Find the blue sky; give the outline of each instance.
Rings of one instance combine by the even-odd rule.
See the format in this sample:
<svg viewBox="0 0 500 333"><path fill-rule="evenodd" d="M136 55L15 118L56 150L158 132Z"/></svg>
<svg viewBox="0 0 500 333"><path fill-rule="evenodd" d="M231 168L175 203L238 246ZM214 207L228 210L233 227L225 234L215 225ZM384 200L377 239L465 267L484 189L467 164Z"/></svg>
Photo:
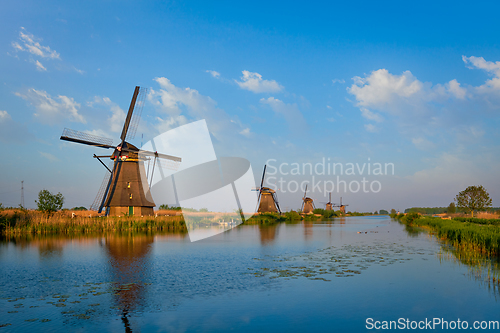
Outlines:
<svg viewBox="0 0 500 333"><path fill-rule="evenodd" d="M36 194L43 188L65 194L67 207L91 205L105 171L92 156L98 149L60 141L59 136L65 127L118 139L122 121L135 86L139 85L150 89L135 144L139 146L142 133L145 142L164 131L199 119L206 119L217 155L245 157L250 160L257 178L268 158L275 163L319 163L324 159L339 163L394 163L395 175L366 175L367 181L379 181L383 188L376 193L334 191L333 198L342 197L352 210L366 211L417 206L447 206L457 193L470 185L483 184L489 191L495 206L500 205L499 157L500 55L496 14L500 6L495 2L331 2L185 2L91 1L76 3L57 1L8 1L1 4L0 64L2 84L0 91L0 136L5 156L0 163L0 202L8 206L20 204L20 181L25 180L26 207L35 207ZM277 192L283 207L292 209L300 206L302 193L290 193L284 188ZM283 178L287 182L312 180L309 174ZM322 190L309 193L318 202L327 200ZM361 180L364 175L342 176L347 182ZM329 176L316 175L316 180L327 181Z"/></svg>

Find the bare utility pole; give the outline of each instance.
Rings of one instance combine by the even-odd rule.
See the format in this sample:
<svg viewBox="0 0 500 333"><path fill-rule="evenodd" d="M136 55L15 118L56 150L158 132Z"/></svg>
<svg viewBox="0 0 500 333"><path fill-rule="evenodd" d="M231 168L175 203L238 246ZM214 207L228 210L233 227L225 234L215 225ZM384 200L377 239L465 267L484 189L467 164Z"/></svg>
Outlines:
<svg viewBox="0 0 500 333"><path fill-rule="evenodd" d="M24 181L21 181L21 201L20 205L23 209L24 207Z"/></svg>

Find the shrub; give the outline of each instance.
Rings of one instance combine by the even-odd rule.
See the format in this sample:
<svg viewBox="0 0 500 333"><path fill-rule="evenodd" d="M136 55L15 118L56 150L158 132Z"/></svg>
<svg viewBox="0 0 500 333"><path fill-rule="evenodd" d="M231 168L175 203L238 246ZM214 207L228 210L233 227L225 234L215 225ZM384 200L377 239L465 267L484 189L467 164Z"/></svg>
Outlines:
<svg viewBox="0 0 500 333"><path fill-rule="evenodd" d="M54 195L50 192L44 189L39 192L38 196L38 200L35 200L38 206L38 210L43 212L50 213L56 212L62 208L64 201L64 196L60 193Z"/></svg>

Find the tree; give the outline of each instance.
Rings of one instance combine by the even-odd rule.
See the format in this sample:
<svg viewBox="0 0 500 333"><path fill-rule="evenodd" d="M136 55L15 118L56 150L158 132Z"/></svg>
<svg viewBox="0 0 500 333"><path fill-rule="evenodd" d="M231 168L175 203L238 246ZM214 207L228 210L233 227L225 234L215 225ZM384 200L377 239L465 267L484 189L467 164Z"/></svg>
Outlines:
<svg viewBox="0 0 500 333"><path fill-rule="evenodd" d="M51 213L61 209L63 205L64 201L64 196L60 193L54 195L49 191L44 189L39 192L38 196L38 200L34 200L37 204L39 210L44 212Z"/></svg>
<svg viewBox="0 0 500 333"><path fill-rule="evenodd" d="M389 212L386 210L380 210L379 214L384 215L389 215ZM396 213L395 209L393 213Z"/></svg>
<svg viewBox="0 0 500 333"><path fill-rule="evenodd" d="M395 209L391 209L391 214L396 214L397 213Z"/></svg>
<svg viewBox="0 0 500 333"><path fill-rule="evenodd" d="M481 210L492 206L492 199L490 198L488 193L482 185L479 186L471 186L467 187L464 191L459 192L455 199L458 207L465 210L470 211L473 217L474 211Z"/></svg>
<svg viewBox="0 0 500 333"><path fill-rule="evenodd" d="M454 214L456 211L456 207L454 202L450 203L450 204L447 209L447 213L450 214Z"/></svg>

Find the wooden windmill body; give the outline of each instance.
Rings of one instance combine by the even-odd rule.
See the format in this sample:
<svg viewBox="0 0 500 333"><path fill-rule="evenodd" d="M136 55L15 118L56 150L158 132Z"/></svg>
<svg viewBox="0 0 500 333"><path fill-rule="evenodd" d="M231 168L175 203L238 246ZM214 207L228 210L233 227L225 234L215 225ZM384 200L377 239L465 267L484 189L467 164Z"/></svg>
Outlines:
<svg viewBox="0 0 500 333"><path fill-rule="evenodd" d="M93 155L105 166L108 171L95 200L91 208L101 212L105 210L107 215L121 215L138 216L153 215L155 204L149 190L147 179L141 176L147 174L144 169L144 161L154 158L154 163L159 159L165 159L177 163L181 163L181 158L149 151L141 150L125 140L133 138L144 102L146 91L136 86L122 132L120 145L112 146L112 140L72 130L65 129L60 139L92 146L114 150L112 155L102 156ZM109 158L114 162L111 170L100 158ZM135 106L139 98L139 112L132 118ZM132 121L132 131L128 130ZM152 180L154 165L150 175Z"/></svg>
<svg viewBox="0 0 500 333"><path fill-rule="evenodd" d="M325 210L329 211L333 210L333 205L331 201L331 191L329 194L329 202L327 203L326 204Z"/></svg>
<svg viewBox="0 0 500 333"><path fill-rule="evenodd" d="M342 197L340 197L340 205L335 205L332 207L339 207L339 209L341 213L341 214L345 215L346 214L345 209L346 206L350 206L348 205L343 205L342 202Z"/></svg>
<svg viewBox="0 0 500 333"><path fill-rule="evenodd" d="M315 208L314 204L313 199L310 198L306 196L307 192L307 184L306 186L304 196L302 199L303 200L301 210L303 215L304 214L313 214L313 212Z"/></svg>
<svg viewBox="0 0 500 333"><path fill-rule="evenodd" d="M268 187L263 187L265 176L266 169L267 165L265 165L262 178L260 187L255 190L259 190L258 203L258 207L257 212L260 213L281 213L281 212L277 198L276 192Z"/></svg>

